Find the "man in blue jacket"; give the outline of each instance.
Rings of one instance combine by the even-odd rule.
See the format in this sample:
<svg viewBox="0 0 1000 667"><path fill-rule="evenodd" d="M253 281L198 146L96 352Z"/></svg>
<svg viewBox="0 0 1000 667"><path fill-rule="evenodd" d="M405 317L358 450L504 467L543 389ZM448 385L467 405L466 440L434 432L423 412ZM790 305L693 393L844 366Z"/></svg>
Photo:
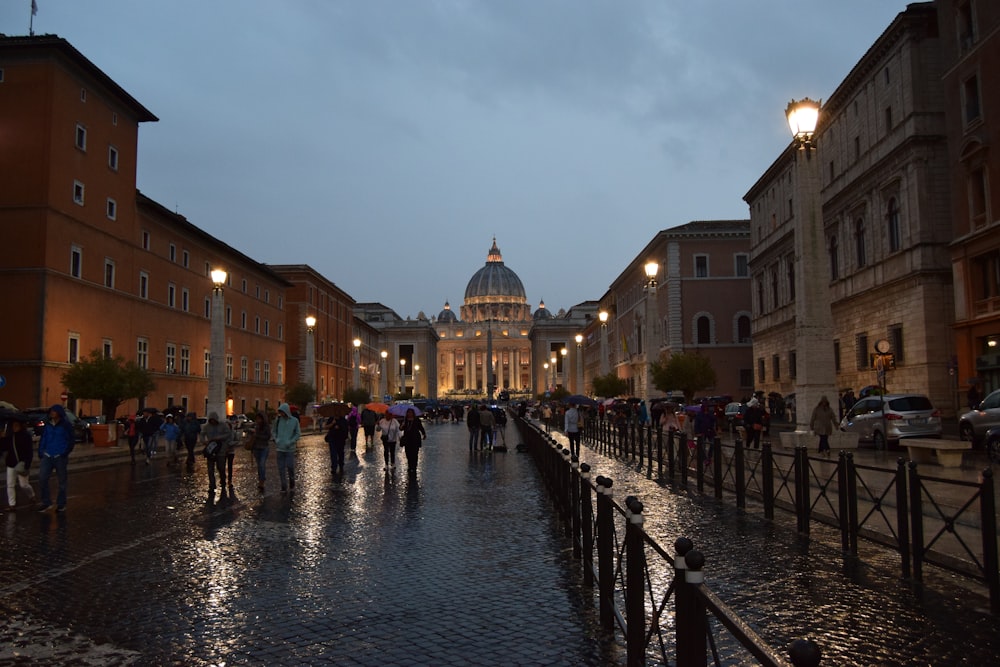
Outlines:
<svg viewBox="0 0 1000 667"><path fill-rule="evenodd" d="M75 445L75 440L72 426L66 417L66 412L62 405L56 404L51 407L49 413L50 422L43 429L39 444L39 475L41 512L47 511L51 506L49 482L51 474L55 469L58 483L57 511L64 512L66 508L67 467L69 454Z"/></svg>

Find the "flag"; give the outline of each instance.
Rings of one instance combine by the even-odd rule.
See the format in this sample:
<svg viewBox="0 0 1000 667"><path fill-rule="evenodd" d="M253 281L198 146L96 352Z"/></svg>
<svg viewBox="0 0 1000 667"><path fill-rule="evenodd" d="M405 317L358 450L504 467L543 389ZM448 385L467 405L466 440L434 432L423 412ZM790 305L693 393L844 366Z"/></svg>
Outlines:
<svg viewBox="0 0 1000 667"><path fill-rule="evenodd" d="M38 11L37 3L36 0L32 0L31 5L31 15L33 16L37 15Z"/></svg>

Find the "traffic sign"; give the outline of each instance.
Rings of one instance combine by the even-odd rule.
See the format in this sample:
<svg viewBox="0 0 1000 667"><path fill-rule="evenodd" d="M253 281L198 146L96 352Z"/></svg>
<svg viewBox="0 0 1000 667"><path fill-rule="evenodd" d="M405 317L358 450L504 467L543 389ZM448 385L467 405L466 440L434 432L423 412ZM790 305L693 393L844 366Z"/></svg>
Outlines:
<svg viewBox="0 0 1000 667"><path fill-rule="evenodd" d="M60 398L63 402L64 401L68 400L69 396L67 392L63 392L60 394Z"/></svg>

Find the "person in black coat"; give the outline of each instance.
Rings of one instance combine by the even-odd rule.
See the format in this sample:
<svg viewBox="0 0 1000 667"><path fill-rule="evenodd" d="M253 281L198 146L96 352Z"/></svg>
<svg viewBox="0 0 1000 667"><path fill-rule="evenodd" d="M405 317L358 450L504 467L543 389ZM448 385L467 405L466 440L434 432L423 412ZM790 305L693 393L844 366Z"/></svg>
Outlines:
<svg viewBox="0 0 1000 667"><path fill-rule="evenodd" d="M426 432L420 420L416 415L414 410L411 408L406 410L406 414L400 425L401 437L401 442L405 452L407 460L408 473L415 476L417 467L419 451L422 444L422 440L426 438Z"/></svg>
<svg viewBox="0 0 1000 667"><path fill-rule="evenodd" d="M326 422L329 427L325 440L329 446L331 461L331 470L332 474L343 473L345 457L345 448L349 435L349 425L347 419L342 416L337 417L332 417Z"/></svg>
<svg viewBox="0 0 1000 667"><path fill-rule="evenodd" d="M34 492L29 482L28 473L33 456L34 447L31 435L26 426L27 419L22 415L15 415L8 424L6 429L0 441L0 451L3 455L5 460L8 504L7 510L13 510L16 506L16 490L19 484L26 494L33 503L35 498Z"/></svg>

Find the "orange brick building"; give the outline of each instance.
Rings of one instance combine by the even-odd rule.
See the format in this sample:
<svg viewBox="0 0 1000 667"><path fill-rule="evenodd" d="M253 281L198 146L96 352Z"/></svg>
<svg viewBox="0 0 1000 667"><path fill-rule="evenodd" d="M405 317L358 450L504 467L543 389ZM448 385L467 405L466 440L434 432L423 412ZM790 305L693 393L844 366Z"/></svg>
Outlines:
<svg viewBox="0 0 1000 667"><path fill-rule="evenodd" d="M228 271L226 345L227 391L236 412L277 403L283 394L285 357L283 301L289 285L280 276L136 191L137 140L139 124L158 119L66 41L56 36L34 37L0 37L0 181L0 229L4 242L0 281L7 312L0 337L0 374L5 378L0 397L21 407L55 404L64 390L60 376L70 364L95 349L134 360L152 371L157 388L144 402L160 408L179 404L203 414L207 397L209 333L210 268L222 267ZM100 412L100 404L69 398L69 406L89 415ZM118 412L134 411L140 404L133 400Z"/></svg>

